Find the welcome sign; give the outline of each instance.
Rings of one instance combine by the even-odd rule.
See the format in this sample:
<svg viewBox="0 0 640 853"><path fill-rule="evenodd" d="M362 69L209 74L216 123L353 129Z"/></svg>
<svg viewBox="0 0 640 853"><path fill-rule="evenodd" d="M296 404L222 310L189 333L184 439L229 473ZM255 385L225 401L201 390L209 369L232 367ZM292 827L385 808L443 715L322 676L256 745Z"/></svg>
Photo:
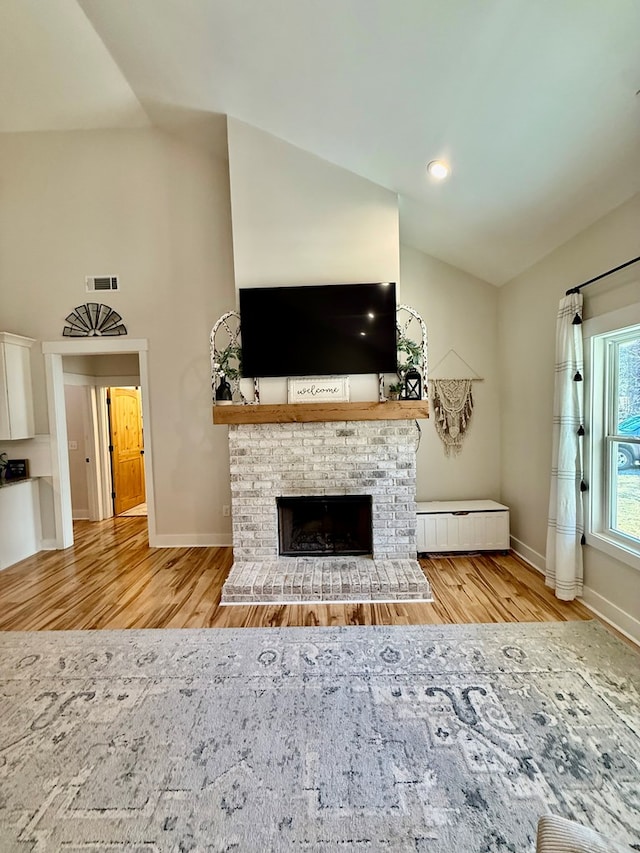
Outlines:
<svg viewBox="0 0 640 853"><path fill-rule="evenodd" d="M349 377L337 377L295 378L288 379L288 403L329 402L349 402Z"/></svg>

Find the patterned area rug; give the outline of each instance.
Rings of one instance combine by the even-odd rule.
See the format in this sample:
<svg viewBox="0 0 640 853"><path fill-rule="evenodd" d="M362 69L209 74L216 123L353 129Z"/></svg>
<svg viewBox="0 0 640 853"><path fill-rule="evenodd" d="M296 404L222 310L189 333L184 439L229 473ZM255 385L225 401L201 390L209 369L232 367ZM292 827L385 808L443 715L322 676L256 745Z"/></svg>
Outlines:
<svg viewBox="0 0 640 853"><path fill-rule="evenodd" d="M594 622L508 625L7 633L0 635L0 849L4 851L216 851L397 851L481 853L533 853L537 817L548 811L576 819L640 850L640 657Z"/></svg>

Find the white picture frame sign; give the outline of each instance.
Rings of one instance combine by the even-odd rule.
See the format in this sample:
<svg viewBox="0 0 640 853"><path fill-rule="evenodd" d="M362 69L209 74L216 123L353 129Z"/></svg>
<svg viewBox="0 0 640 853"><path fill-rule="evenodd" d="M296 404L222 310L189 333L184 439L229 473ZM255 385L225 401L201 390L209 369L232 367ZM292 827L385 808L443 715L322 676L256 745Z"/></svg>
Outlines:
<svg viewBox="0 0 640 853"><path fill-rule="evenodd" d="M349 402L349 376L332 376L330 377L300 378L288 378L288 403L337 402Z"/></svg>

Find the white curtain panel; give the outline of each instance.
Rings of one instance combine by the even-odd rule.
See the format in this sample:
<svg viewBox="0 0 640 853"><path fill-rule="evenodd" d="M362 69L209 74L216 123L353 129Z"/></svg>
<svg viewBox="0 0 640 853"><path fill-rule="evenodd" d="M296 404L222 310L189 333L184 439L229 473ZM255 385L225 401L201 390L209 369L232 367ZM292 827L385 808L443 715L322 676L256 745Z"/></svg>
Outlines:
<svg viewBox="0 0 640 853"><path fill-rule="evenodd" d="M582 594L583 576L582 547L584 528L582 494L586 487L583 481L584 388L582 327L581 322L583 297L579 292L564 297L560 302L557 320L552 464L546 555L546 584L554 589L557 597L563 600L571 600ZM580 317L580 323L574 324L575 317Z"/></svg>

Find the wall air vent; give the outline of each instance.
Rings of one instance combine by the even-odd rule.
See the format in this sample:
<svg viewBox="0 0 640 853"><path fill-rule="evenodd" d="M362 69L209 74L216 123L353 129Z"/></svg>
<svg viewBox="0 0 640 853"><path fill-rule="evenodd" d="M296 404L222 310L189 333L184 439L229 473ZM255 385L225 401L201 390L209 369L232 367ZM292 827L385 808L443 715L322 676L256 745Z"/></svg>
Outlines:
<svg viewBox="0 0 640 853"><path fill-rule="evenodd" d="M86 286L86 292L119 291L119 281L118 276L88 276L85 278Z"/></svg>

